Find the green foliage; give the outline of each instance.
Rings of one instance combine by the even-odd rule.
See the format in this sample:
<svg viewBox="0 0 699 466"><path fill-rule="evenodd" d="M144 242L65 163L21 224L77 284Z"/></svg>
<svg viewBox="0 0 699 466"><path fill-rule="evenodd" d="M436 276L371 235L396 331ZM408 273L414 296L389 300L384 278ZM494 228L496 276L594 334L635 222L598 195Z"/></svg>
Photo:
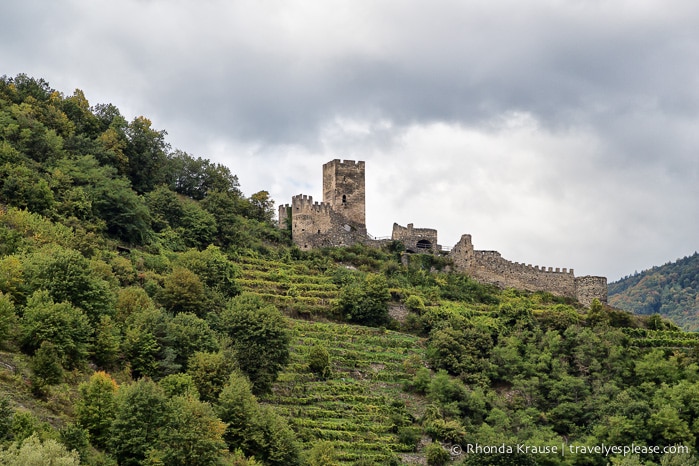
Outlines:
<svg viewBox="0 0 699 466"><path fill-rule="evenodd" d="M12 434L12 421L14 413L14 410L11 408L9 399L5 394L0 397L0 445L6 440L10 438Z"/></svg>
<svg viewBox="0 0 699 466"><path fill-rule="evenodd" d="M190 270L181 267L177 267L173 269L172 273L165 277L163 288L159 295L159 300L165 306L167 310L175 314L182 312L187 312L195 314L199 316L203 316L206 310L204 286L198 276Z"/></svg>
<svg viewBox="0 0 699 466"><path fill-rule="evenodd" d="M669 318L688 331L695 331L699 329L699 321L696 316L699 306L695 298L699 289L699 252L676 261L638 273L609 284L609 303L613 306L632 312L645 315L657 314Z"/></svg>
<svg viewBox="0 0 699 466"><path fill-rule="evenodd" d="M111 425L117 414L116 394L119 386L110 375L104 372L95 372L88 381L79 385L80 398L75 407L75 412L78 423L88 431L92 444L103 449L109 443Z"/></svg>
<svg viewBox="0 0 699 466"><path fill-rule="evenodd" d="M151 449L155 447L160 437L160 429L167 422L168 410L166 397L161 388L149 379L144 378L130 385L122 386L119 390L116 397L116 415L111 427L111 434L108 440L108 449L116 458L120 465L141 465L147 457Z"/></svg>
<svg viewBox="0 0 699 466"><path fill-rule="evenodd" d="M15 307L10 297L4 294L0 290L0 348L6 348L9 346L9 342L14 339L17 323L17 317L15 313Z"/></svg>
<svg viewBox="0 0 699 466"><path fill-rule="evenodd" d="M423 299L416 295L410 295L405 301L405 305L408 310L414 312L420 313L425 309L425 305Z"/></svg>
<svg viewBox="0 0 699 466"><path fill-rule="evenodd" d="M16 442L6 450L0 450L0 463L7 466L44 466L48 465L57 466L76 466L80 464L79 456L77 451L68 452L64 446L51 438L42 442L35 434L20 442Z"/></svg>
<svg viewBox="0 0 699 466"><path fill-rule="evenodd" d="M178 314L171 320L167 324L167 329L166 344L172 348L176 355L174 360L183 370L187 370L187 361L196 351L213 353L219 351L219 344L215 333L209 326L207 322L193 314L187 312L183 312Z"/></svg>
<svg viewBox="0 0 699 466"><path fill-rule="evenodd" d="M178 373L176 374L171 374L158 381L158 384L162 387L167 397L180 396L185 396L199 398L199 393L193 379L189 374L183 373Z"/></svg>
<svg viewBox="0 0 699 466"><path fill-rule="evenodd" d="M230 298L240 293L240 287L235 278L239 272L235 264L216 246L210 245L202 251L191 249L179 255L173 262L178 266L183 267L197 275L203 284L204 301L203 305L211 312L218 313L223 309Z"/></svg>
<svg viewBox="0 0 699 466"><path fill-rule="evenodd" d="M158 456L165 464L175 466L211 466L220 464L221 451L226 447L222 437L226 425L216 417L210 405L190 396L176 396L167 401L167 409L168 413L159 434L160 451Z"/></svg>
<svg viewBox="0 0 699 466"><path fill-rule="evenodd" d="M91 332L89 321L82 311L72 306L68 303L55 303L47 291L37 291L29 298L20 322L20 342L24 351L34 355L44 341L52 344L62 363L67 368L76 367L84 362L88 354L88 342Z"/></svg>
<svg viewBox="0 0 699 466"><path fill-rule="evenodd" d="M242 373L236 371L231 373L227 382L220 393L218 399L217 412L220 417L227 425L224 438L230 450L240 449L245 452L251 452L253 448L253 443L250 431L251 427L250 422L256 414L259 408L256 397L252 393L252 385Z"/></svg>
<svg viewBox="0 0 699 466"><path fill-rule="evenodd" d="M59 384L63 378L63 368L61 364L59 354L54 344L48 341L43 341L39 348L31 359L30 366L32 373L31 381L33 390L38 394L42 394L44 390L45 386Z"/></svg>
<svg viewBox="0 0 699 466"><path fill-rule="evenodd" d="M93 323L99 321L100 316L104 314L110 314L114 312L114 297L107 282L98 277L90 262L76 250L60 248L49 248L31 255L27 258L24 269L27 283L30 291L41 290L46 290L51 298L57 302L67 302L83 310Z"/></svg>
<svg viewBox="0 0 699 466"><path fill-rule="evenodd" d="M121 333L113 318L108 315L103 315L95 329L95 334L92 349L93 358L96 364L102 368L113 368L117 363L120 354L122 339Z"/></svg>
<svg viewBox="0 0 699 466"><path fill-rule="evenodd" d="M268 391L275 380L279 372L288 363L290 337L287 325L281 313L273 306L266 304L256 296L243 294L233 298L221 315L221 326L231 339L237 362L241 371L246 374L252 383L256 393L262 393Z"/></svg>
<svg viewBox="0 0 699 466"><path fill-rule="evenodd" d="M310 371L312 372L322 379L329 377L331 369L330 364L330 358L328 350L323 345L316 344L310 348L307 358L307 363Z"/></svg>
<svg viewBox="0 0 699 466"><path fill-rule="evenodd" d="M68 451L76 451L79 455L80 461L84 464L88 460L90 448L89 434L87 430L73 423L70 423L60 430L60 441Z"/></svg>
<svg viewBox="0 0 699 466"><path fill-rule="evenodd" d="M362 283L355 282L342 287L338 303L338 307L342 315L349 321L366 325L376 326L385 325L388 321L388 303L391 297L388 289L386 280L382 275L372 274L367 274Z"/></svg>
<svg viewBox="0 0 699 466"><path fill-rule="evenodd" d="M315 443L308 453L308 466L339 466L340 464L338 461L336 453L332 443L328 441L320 441Z"/></svg>
<svg viewBox="0 0 699 466"><path fill-rule="evenodd" d="M219 396L218 413L222 420L228 425L225 432L224 437L228 446L231 451L239 449L247 455L253 455L261 460L266 464L279 466L300 464L299 451L294 434L284 419L279 416L270 408L260 406L252 392L252 386L246 377L240 373L234 372L230 377L228 382Z"/></svg>
<svg viewBox="0 0 699 466"><path fill-rule="evenodd" d="M431 442L425 449L426 458L428 466L444 466L451 460L451 456L449 452L445 449L437 442Z"/></svg>
<svg viewBox="0 0 699 466"><path fill-rule="evenodd" d="M222 352L209 353L205 352L195 352L188 361L188 368L187 373L193 381L199 393L200 397L203 401L211 402L215 401L218 397L229 378L230 373L234 370L234 363Z"/></svg>
<svg viewBox="0 0 699 466"><path fill-rule="evenodd" d="M208 196L212 191L228 193L233 196L241 196L238 179L228 168L222 165L213 163L208 160L200 158L195 158L184 152L177 150L167 158L166 181L170 189L178 193L200 201Z"/></svg>

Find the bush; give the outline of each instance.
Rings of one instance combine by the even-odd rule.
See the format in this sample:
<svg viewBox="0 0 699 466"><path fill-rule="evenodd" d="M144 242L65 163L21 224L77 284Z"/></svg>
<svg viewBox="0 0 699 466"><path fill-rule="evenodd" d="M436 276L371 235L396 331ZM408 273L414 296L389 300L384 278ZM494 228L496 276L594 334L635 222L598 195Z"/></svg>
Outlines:
<svg viewBox="0 0 699 466"><path fill-rule="evenodd" d="M390 295L385 277L381 275L373 274L368 274L362 282L354 282L344 286L341 290L338 305L340 311L347 320L357 323L376 327L384 325L388 322L388 303L390 299Z"/></svg>
<svg viewBox="0 0 699 466"><path fill-rule="evenodd" d="M443 448L439 443L433 442L426 447L425 450L427 462L428 466L443 466L447 464L451 459L450 453Z"/></svg>
<svg viewBox="0 0 699 466"><path fill-rule="evenodd" d="M330 359L328 351L323 345L315 344L309 351L307 357L307 361L310 371L312 372L322 379L325 379L330 376Z"/></svg>

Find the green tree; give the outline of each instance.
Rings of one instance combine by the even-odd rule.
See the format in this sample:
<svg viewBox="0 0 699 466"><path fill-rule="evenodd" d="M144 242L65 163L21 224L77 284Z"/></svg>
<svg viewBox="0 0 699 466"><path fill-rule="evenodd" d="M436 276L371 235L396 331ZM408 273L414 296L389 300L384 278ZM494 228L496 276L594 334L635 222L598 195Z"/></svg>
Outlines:
<svg viewBox="0 0 699 466"><path fill-rule="evenodd" d="M278 415L269 407L261 407L252 392L252 385L244 375L238 372L233 372L219 396L217 412L221 418L227 425L224 437L231 452L239 449L247 455L253 455L265 464L278 466L293 465L299 464L300 460L299 451L295 436L284 419Z"/></svg>
<svg viewBox="0 0 699 466"><path fill-rule="evenodd" d="M195 352L188 361L188 368L187 373L192 379L203 401L212 402L216 400L229 378L230 373L234 370L234 363L227 358L222 352L211 353L203 352Z"/></svg>
<svg viewBox="0 0 699 466"><path fill-rule="evenodd" d="M446 450L437 442L430 443L425 449L427 462L428 466L443 466L447 464L451 459L450 453Z"/></svg>
<svg viewBox="0 0 699 466"><path fill-rule="evenodd" d="M342 287L338 303L339 309L343 316L350 321L366 325L375 326L385 325L388 321L388 303L390 299L390 295L385 277L378 274L367 274L362 282L354 282Z"/></svg>
<svg viewBox="0 0 699 466"><path fill-rule="evenodd" d="M219 247L210 244L205 250L199 251L195 249L191 249L179 255L175 262L178 265L187 268L197 275L203 283L208 294L214 296L209 296L209 301L215 301L217 295L226 300L240 293L240 288L235 279L239 272L235 264L223 253Z"/></svg>
<svg viewBox="0 0 699 466"><path fill-rule="evenodd" d="M183 370L187 370L187 361L196 351L213 353L219 351L219 344L215 332L211 329L206 321L189 312L181 312L168 322L166 342L176 352L175 363L181 366Z"/></svg>
<svg viewBox="0 0 699 466"><path fill-rule="evenodd" d="M93 323L97 323L102 314L112 314L114 310L114 297L107 282L98 277L89 261L79 251L58 247L53 247L28 256L25 268L25 272L32 291L40 289L47 290L51 298L56 302L67 302L83 310Z"/></svg>
<svg viewBox="0 0 699 466"><path fill-rule="evenodd" d="M53 344L56 351L66 368L72 368L84 362L88 354L88 343L91 331L88 319L82 311L65 302L56 304L46 291L37 291L29 298L20 322L20 340L23 350L33 355L45 341Z"/></svg>
<svg viewBox="0 0 699 466"><path fill-rule="evenodd" d="M7 348L12 340L14 340L17 323L17 317L15 311L15 307L10 297L4 294L0 290L0 348Z"/></svg>
<svg viewBox="0 0 699 466"><path fill-rule="evenodd" d="M87 430L76 424L71 423L60 429L60 442L65 446L68 451L77 451L79 455L82 464L88 463L88 458L90 450L89 434Z"/></svg>
<svg viewBox="0 0 699 466"><path fill-rule="evenodd" d="M110 437L110 429L117 412L116 397L118 386L115 380L105 372L100 371L93 374L88 381L79 385L80 398L77 402L75 408L76 418L79 424L89 432L92 443L99 448L107 447Z"/></svg>
<svg viewBox="0 0 699 466"><path fill-rule="evenodd" d="M166 175L164 171L167 161L168 146L165 140L166 131L153 130L151 121L143 116L138 116L125 129L127 142L124 153L128 162L127 173L135 190L141 194L152 190L156 186L165 180Z"/></svg>
<svg viewBox="0 0 699 466"><path fill-rule="evenodd" d="M80 462L79 456L77 451L68 452L64 446L55 440L49 439L42 442L37 435L33 435L20 442L16 442L6 450L0 450L0 464L7 466L78 466Z"/></svg>
<svg viewBox="0 0 699 466"><path fill-rule="evenodd" d="M12 434L12 420L14 415L14 411L10 405L10 400L5 394L0 397L0 445L4 441L11 438Z"/></svg>
<svg viewBox="0 0 699 466"><path fill-rule="evenodd" d="M59 354L54 344L47 341L43 341L38 349L35 353L30 362L30 367L32 371L31 381L34 392L38 394L43 394L44 390L47 385L54 385L60 383L63 378L63 368L61 364Z"/></svg>
<svg viewBox="0 0 699 466"><path fill-rule="evenodd" d="M227 382L219 394L217 406L217 413L223 422L228 425L223 436L231 452L240 449L244 452L254 452L255 445L252 438L250 421L254 418L259 408L256 397L252 393L252 385L245 375L235 370L230 375Z"/></svg>
<svg viewBox="0 0 699 466"><path fill-rule="evenodd" d="M223 165L211 163L208 159L195 158L184 152L176 150L168 158L166 169L167 184L173 191L196 200L203 200L212 190L240 195L239 184L237 177L231 173L229 169Z"/></svg>
<svg viewBox="0 0 699 466"><path fill-rule="evenodd" d="M107 233L126 243L140 245L149 243L152 236L150 213L143 199L134 192L126 179L116 178L106 181L95 189L93 204L96 214L105 221Z"/></svg>
<svg viewBox="0 0 699 466"><path fill-rule="evenodd" d="M95 330L95 335L92 347L92 351L95 363L100 367L109 369L115 366L120 355L121 343L121 333L117 325L110 315L102 315Z"/></svg>
<svg viewBox="0 0 699 466"><path fill-rule="evenodd" d="M175 374L170 374L158 381L158 383L163 389L167 397L184 396L196 398L199 398L199 393L193 379L189 374L183 373L179 373Z"/></svg>
<svg viewBox="0 0 699 466"><path fill-rule="evenodd" d="M221 326L231 339L239 367L248 377L252 383L256 394L268 391L279 373L289 360L289 350L290 336L288 328L283 316L274 306L265 303L257 296L244 294L235 297L230 300L228 305L221 315Z"/></svg>
<svg viewBox="0 0 699 466"><path fill-rule="evenodd" d="M263 222L271 222L275 215L274 208L274 201L270 196L269 192L263 190L251 195L249 202L251 207L250 217Z"/></svg>
<svg viewBox="0 0 699 466"><path fill-rule="evenodd" d="M108 449L116 458L121 466L140 465L146 459L151 449L155 447L160 437L160 429L167 422L168 412L167 400L162 389L150 379L144 378L130 385L120 387L116 397L116 415L112 425L111 432L108 442Z"/></svg>
<svg viewBox="0 0 699 466"><path fill-rule="evenodd" d="M201 281L197 275L191 271L182 267L175 267L170 275L165 277L163 289L160 293L159 298L167 310L175 314L182 312L189 312L202 317L206 311L206 307L204 287Z"/></svg>
<svg viewBox="0 0 699 466"><path fill-rule="evenodd" d="M190 396L176 396L168 401L168 413L159 437L162 452L161 457L165 464L175 466L204 466L220 464L221 452L226 446L222 436L226 426L214 413L210 405Z"/></svg>

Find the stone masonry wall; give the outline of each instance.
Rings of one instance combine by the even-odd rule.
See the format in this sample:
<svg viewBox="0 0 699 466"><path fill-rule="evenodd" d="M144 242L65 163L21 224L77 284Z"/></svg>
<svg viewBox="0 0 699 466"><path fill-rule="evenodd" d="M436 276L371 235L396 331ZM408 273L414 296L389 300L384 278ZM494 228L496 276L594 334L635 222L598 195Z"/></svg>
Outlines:
<svg viewBox="0 0 699 466"><path fill-rule="evenodd" d="M474 250L470 235L463 235L460 240L450 253L456 268L471 275L476 280L496 285L503 288L510 287L532 291L546 291L556 295L575 298L583 304L588 305L596 298L603 302L607 300L607 291L606 278L585 276L576 278L573 269L533 266L509 261L501 257L500 253L496 251L480 251Z"/></svg>
<svg viewBox="0 0 699 466"><path fill-rule="evenodd" d="M598 276L584 276L575 278L576 290L576 296L579 302L587 306L591 304L594 299L598 299L603 303L607 303L608 292L607 281L606 277Z"/></svg>
<svg viewBox="0 0 699 466"><path fill-rule="evenodd" d="M292 205L281 206L279 210L280 214L279 227L286 228L286 218L291 215L292 240L300 248L306 250L320 247L335 246L346 246L365 241L367 237L365 228L361 225L357 225L338 213L327 203L314 202L312 196L302 195L297 195L292 198Z"/></svg>
<svg viewBox="0 0 699 466"><path fill-rule="evenodd" d="M425 228L414 228L412 224L408 224L406 228L394 222L392 232L392 240L401 241L405 247L407 251L414 252L425 251L423 252L437 251L438 247L437 230Z"/></svg>
<svg viewBox="0 0 699 466"><path fill-rule="evenodd" d="M335 159L323 165L323 201L331 206L333 210L357 225L366 225L365 182L365 162Z"/></svg>

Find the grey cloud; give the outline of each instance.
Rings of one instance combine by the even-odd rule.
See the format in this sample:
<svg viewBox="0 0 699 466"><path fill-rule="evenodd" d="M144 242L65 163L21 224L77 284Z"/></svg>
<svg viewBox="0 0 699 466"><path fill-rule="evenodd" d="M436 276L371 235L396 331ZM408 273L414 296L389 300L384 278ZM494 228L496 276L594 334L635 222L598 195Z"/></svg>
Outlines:
<svg viewBox="0 0 699 466"><path fill-rule="evenodd" d="M320 197L319 165L331 158L367 159L368 191L375 194L369 213L374 233L384 234L394 220L429 223L453 241L468 228L477 246L512 251L513 259L555 266L569 250L563 266L616 276L694 251L699 219L698 121L699 117L699 7L692 1L627 3L578 1L560 3L508 1L367 2L341 1L142 1L70 0L45 3L31 0L3 5L0 32L0 75L24 72L44 78L65 93L81 87L92 103L113 102L129 117L144 114L169 133L174 147L230 165L248 192L269 188L281 204L300 189ZM526 115L525 132L517 128L517 114Z"/></svg>

